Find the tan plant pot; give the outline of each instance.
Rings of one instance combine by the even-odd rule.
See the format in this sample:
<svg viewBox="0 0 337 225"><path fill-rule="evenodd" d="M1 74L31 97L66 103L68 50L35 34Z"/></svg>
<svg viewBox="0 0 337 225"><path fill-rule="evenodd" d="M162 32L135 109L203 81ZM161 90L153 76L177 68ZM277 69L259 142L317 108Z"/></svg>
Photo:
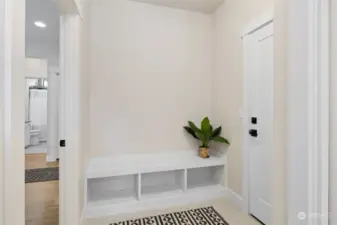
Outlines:
<svg viewBox="0 0 337 225"><path fill-rule="evenodd" d="M200 147L199 150L199 154L201 158L209 158L209 153L208 148L204 148Z"/></svg>

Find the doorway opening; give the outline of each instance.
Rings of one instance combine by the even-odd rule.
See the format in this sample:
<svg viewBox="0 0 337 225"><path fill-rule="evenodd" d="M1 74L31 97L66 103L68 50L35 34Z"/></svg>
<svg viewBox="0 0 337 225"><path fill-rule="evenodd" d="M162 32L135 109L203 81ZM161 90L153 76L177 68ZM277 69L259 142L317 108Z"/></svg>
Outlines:
<svg viewBox="0 0 337 225"><path fill-rule="evenodd" d="M26 0L25 44L25 65L25 130L24 134L25 140L25 217L26 225L59 225L59 151L58 147L59 137L59 76L60 66L59 62L60 36L60 14L57 3L52 0Z"/></svg>
<svg viewBox="0 0 337 225"><path fill-rule="evenodd" d="M26 78L25 97L25 155L42 154L46 154L47 152L48 133L47 116L48 85L48 80L41 78Z"/></svg>

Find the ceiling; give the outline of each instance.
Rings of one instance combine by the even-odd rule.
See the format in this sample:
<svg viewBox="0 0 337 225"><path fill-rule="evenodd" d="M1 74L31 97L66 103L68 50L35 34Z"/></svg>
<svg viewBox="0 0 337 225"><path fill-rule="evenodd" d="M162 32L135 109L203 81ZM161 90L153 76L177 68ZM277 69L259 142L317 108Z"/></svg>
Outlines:
<svg viewBox="0 0 337 225"><path fill-rule="evenodd" d="M52 65L58 65L59 53L60 15L55 0L26 0L26 57L43 58L47 58ZM175 8L206 13L213 13L225 0L130 0L134 1ZM43 29L39 28L34 25L34 21L42 21L47 24L47 27Z"/></svg>
<svg viewBox="0 0 337 225"><path fill-rule="evenodd" d="M174 8L183 9L187 10L200 12L205 13L212 13L225 1L223 0L131 0L134 1L148 3L156 5L169 7Z"/></svg>
<svg viewBox="0 0 337 225"><path fill-rule="evenodd" d="M59 46L60 16L55 0L26 0L26 57L49 58L53 57L58 59ZM36 27L34 24L35 21L42 21L46 23L47 27L43 29Z"/></svg>

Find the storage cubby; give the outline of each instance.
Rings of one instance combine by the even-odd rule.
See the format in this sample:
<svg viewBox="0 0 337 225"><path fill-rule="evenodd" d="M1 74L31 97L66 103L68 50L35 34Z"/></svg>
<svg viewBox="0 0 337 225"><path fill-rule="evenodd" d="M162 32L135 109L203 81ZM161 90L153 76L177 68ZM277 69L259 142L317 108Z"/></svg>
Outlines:
<svg viewBox="0 0 337 225"><path fill-rule="evenodd" d="M214 166L210 167L205 167L188 169L187 172L187 189L192 189L196 188L209 186L222 184L223 182L224 170L224 166Z"/></svg>
<svg viewBox="0 0 337 225"><path fill-rule="evenodd" d="M173 192L177 192L181 191L181 193L184 189L185 180L184 175L185 170L176 170L172 171L155 172L151 173L145 173L141 175L141 195L144 196L164 193Z"/></svg>
<svg viewBox="0 0 337 225"><path fill-rule="evenodd" d="M99 216L116 215L126 213L134 213L141 210L152 210L164 208L175 207L180 204L185 205L198 201L204 201L208 199L222 198L227 196L226 181L224 183L227 159L224 155L220 157L214 156L207 159L201 158L191 151L191 152L172 153L162 154L121 155L110 158L96 158L91 161L86 172L85 193L85 217L89 218Z"/></svg>
<svg viewBox="0 0 337 225"><path fill-rule="evenodd" d="M88 202L93 203L103 201L117 202L135 200L139 197L137 196L138 190L138 175L125 175L123 176L116 176L112 177L96 178L88 179Z"/></svg>

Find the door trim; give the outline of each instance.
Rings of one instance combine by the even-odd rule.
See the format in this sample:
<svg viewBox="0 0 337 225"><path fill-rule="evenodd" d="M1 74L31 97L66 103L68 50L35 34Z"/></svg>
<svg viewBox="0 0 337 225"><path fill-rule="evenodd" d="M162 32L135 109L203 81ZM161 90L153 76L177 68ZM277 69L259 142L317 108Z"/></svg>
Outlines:
<svg viewBox="0 0 337 225"><path fill-rule="evenodd" d="M273 10L269 9L271 10L266 11L258 17L253 20L245 26L241 33L241 38L243 38L247 35L251 34L252 33L258 29L273 21L274 15L274 14Z"/></svg>
<svg viewBox="0 0 337 225"><path fill-rule="evenodd" d="M309 99L308 144L308 156L309 160L308 173L309 174L308 181L309 186L308 195L308 204L309 214L308 219L309 225L328 225L329 217L329 142L330 92L330 53L329 49L330 23L330 0L308 0L308 28L309 32L308 41L308 67L309 75L308 80L309 90L308 95Z"/></svg>
<svg viewBox="0 0 337 225"><path fill-rule="evenodd" d="M0 0L0 41L0 81L0 166L0 199L0 225L25 225L25 220L24 155L24 81L25 56L24 52L25 46L24 36L25 16L25 0ZM60 195L60 225L79 225L79 214L78 202L71 202L73 196L79 195L78 187L79 169L78 157L75 156L79 151L78 145L73 145L71 151L63 151L66 157L64 169L60 169L61 183L63 191ZM69 12L62 11L70 18L76 18L77 23L71 23L68 30L63 30L68 36L65 42L69 48L67 52L60 57L74 58L74 54L79 54L78 44L73 45L73 42L78 43L79 34L78 23L78 17L77 13L69 15ZM77 93L78 88L72 89L72 85L76 85L76 80L79 76L79 61L70 60L65 62L64 66L67 66L67 73L75 76L70 76L71 81L69 82L67 92L71 96ZM73 103L71 110L67 111L66 117L75 120L79 113L76 95L70 98L69 103ZM74 133L67 132L72 136L67 136L69 141L77 142L79 133L76 126L71 122L68 129ZM72 0L57 0L63 2ZM64 174L68 175L63 181Z"/></svg>
<svg viewBox="0 0 337 225"><path fill-rule="evenodd" d="M325 225L329 224L329 123L330 91L329 84L330 76L329 65L330 57L329 42L330 10L329 8L330 0L309 0L307 1L289 1L288 30L287 45L292 47L287 50L288 61L287 88L287 113L288 120L286 121L287 131L287 147L286 151L287 159L286 167L287 179L288 223L292 224ZM306 52L300 52L294 47L305 48ZM297 19L299 14L302 18L301 20ZM303 106L298 103L303 101ZM298 41L302 41L299 47ZM298 166L301 160L301 167Z"/></svg>
<svg viewBox="0 0 337 225"><path fill-rule="evenodd" d="M244 61L244 74L243 85L244 89L243 110L243 138L243 160L244 164L243 173L243 185L242 190L243 190L242 194L243 202L242 210L247 213L251 212L250 211L249 206L249 190L250 186L249 177L250 179L249 170L249 161L250 157L249 146L249 136L247 131L249 127L249 119L247 113L248 104L247 99L248 91L247 93L247 88L249 84L247 77L247 73L248 69ZM241 36L243 40L244 37L265 26L273 22L274 18L272 9L264 13L260 16L248 24L247 26L243 31ZM245 48L242 49L245 50ZM243 43L244 45L244 40Z"/></svg>
<svg viewBox="0 0 337 225"><path fill-rule="evenodd" d="M0 124L1 128L0 149L0 191L0 224L9 225L14 224L25 225L25 204L24 167L24 102L24 91L25 45L25 28L25 0L0 0L0 34L1 38L0 57L0 90L1 94L0 107Z"/></svg>
<svg viewBox="0 0 337 225"><path fill-rule="evenodd" d="M60 225L79 225L82 210L80 207L80 193L80 184L79 180L80 176L80 170L79 166L81 165L79 154L80 138L80 108L80 98L79 94L80 90L80 49L81 17L77 14L67 14L61 16L60 43L60 84L61 88L60 105L60 140L66 140L66 146L61 148L59 152L60 156L60 173L62 180L60 183L60 199L59 203L60 209Z"/></svg>

